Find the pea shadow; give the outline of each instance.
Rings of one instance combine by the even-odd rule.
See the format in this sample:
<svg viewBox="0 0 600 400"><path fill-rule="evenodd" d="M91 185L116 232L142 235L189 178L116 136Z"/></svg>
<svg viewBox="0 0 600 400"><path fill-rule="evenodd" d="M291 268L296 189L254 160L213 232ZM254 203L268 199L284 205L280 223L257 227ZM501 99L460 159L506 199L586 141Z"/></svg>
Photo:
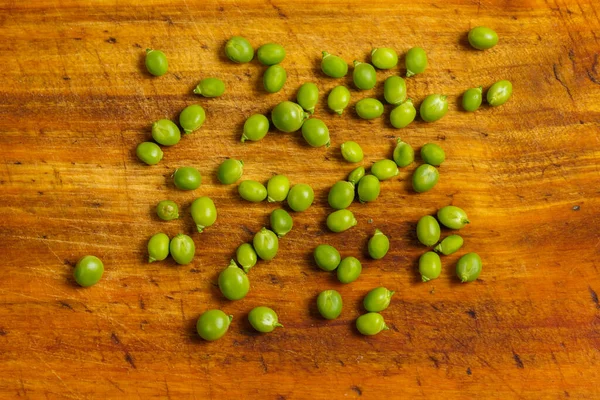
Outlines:
<svg viewBox="0 0 600 400"><path fill-rule="evenodd" d="M225 52L225 48L227 43L229 39L226 40L222 40L220 43L220 46L217 47L217 56L218 58L221 63L236 64L228 58Z"/></svg>
<svg viewBox="0 0 600 400"><path fill-rule="evenodd" d="M145 61L146 57L146 53L145 49L141 49L141 54L139 55L137 64L138 68L142 73L145 78L156 78L155 76L150 73L146 67Z"/></svg>
<svg viewBox="0 0 600 400"><path fill-rule="evenodd" d="M423 283L421 275L419 271L419 258L415 258L410 265L412 270L413 276L413 283L418 284L425 284ZM421 254L426 253L425 249Z"/></svg>
<svg viewBox="0 0 600 400"><path fill-rule="evenodd" d="M469 32L468 30L467 32L465 32L459 37L458 42L461 47L472 52L480 52L481 50L476 49L470 45L468 38Z"/></svg>
<svg viewBox="0 0 600 400"><path fill-rule="evenodd" d="M264 336L265 334L257 331L253 328L249 321L248 317L249 313L245 313L243 317L238 319L238 328L239 328L238 332L243 335L249 337Z"/></svg>

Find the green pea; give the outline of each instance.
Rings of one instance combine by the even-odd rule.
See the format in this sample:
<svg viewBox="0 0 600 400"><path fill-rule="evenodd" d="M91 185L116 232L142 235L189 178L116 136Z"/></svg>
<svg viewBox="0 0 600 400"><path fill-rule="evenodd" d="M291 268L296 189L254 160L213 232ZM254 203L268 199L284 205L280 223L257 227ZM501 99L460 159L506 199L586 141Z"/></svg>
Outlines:
<svg viewBox="0 0 600 400"><path fill-rule="evenodd" d="M375 86L376 82L376 70L371 64L365 63L360 62L355 60L354 63L353 77L353 81L356 87L361 90L370 90Z"/></svg>
<svg viewBox="0 0 600 400"><path fill-rule="evenodd" d="M324 271L332 271L336 269L340 263L341 259L340 254L337 249L330 245L322 244L315 248L313 256L318 267Z"/></svg>
<svg viewBox="0 0 600 400"><path fill-rule="evenodd" d="M163 152L159 146L155 143L151 142L142 142L137 146L136 151L136 155L140 160L148 165L154 165L161 161L163 157Z"/></svg>
<svg viewBox="0 0 600 400"><path fill-rule="evenodd" d="M279 64L268 67L263 76L263 85L266 91L270 93L275 93L280 91L283 87L287 79L287 74L285 69L280 65Z"/></svg>
<svg viewBox="0 0 600 400"><path fill-rule="evenodd" d="M428 62L426 53L423 48L417 47L412 47L407 53L405 59L405 63L407 71L406 73L406 77L410 77L417 74L423 73L428 66Z"/></svg>
<svg viewBox="0 0 600 400"><path fill-rule="evenodd" d="M399 129L403 128L407 126L412 122L413 122L416 116L416 110L413 104L411 99L407 99L407 100L393 109L390 114L390 122L393 127Z"/></svg>
<svg viewBox="0 0 600 400"><path fill-rule="evenodd" d="M344 209L342 210L338 210L329 214L326 223L328 228L333 232L339 233L347 230L356 225L357 221L352 212L348 210Z"/></svg>
<svg viewBox="0 0 600 400"><path fill-rule="evenodd" d="M220 310L210 310L203 313L198 319L196 327L199 336L205 340L209 341L213 341L218 339L225 335L233 318L233 315L227 315Z"/></svg>
<svg viewBox="0 0 600 400"><path fill-rule="evenodd" d="M205 121L205 110L199 105L195 104L187 107L180 113L179 120L180 124L184 131L184 133L188 134L198 129L202 126Z"/></svg>
<svg viewBox="0 0 600 400"><path fill-rule="evenodd" d="M212 199L208 197L205 196L198 198L192 202L190 210L192 218L196 226L198 232L202 233L204 229L211 226L216 222L217 216L217 211L214 203Z"/></svg>
<svg viewBox="0 0 600 400"><path fill-rule="evenodd" d="M344 110L348 105L350 101L351 97L350 91L344 86L339 86L334 87L328 96L328 105L329 109L340 115L342 114Z"/></svg>
<svg viewBox="0 0 600 400"><path fill-rule="evenodd" d="M428 164L423 164L416 168L412 176L412 185L414 190L419 193L425 192L431 190L437 183L439 179L439 172L435 167Z"/></svg>
<svg viewBox="0 0 600 400"><path fill-rule="evenodd" d="M456 270L456 274L462 283L475 281L479 276L481 272L482 268L482 261L479 255L475 253L468 253L460 258L457 264Z"/></svg>
<svg viewBox="0 0 600 400"><path fill-rule="evenodd" d="M362 266L359 260L354 257L347 257L342 259L337 269L337 277L340 282L346 284L353 282L358 279L362 271Z"/></svg>
<svg viewBox="0 0 600 400"><path fill-rule="evenodd" d="M253 239L253 246L259 258L267 261L273 259L276 255L278 251L278 238L276 234L270 230L263 227L260 231L256 233Z"/></svg>
<svg viewBox="0 0 600 400"><path fill-rule="evenodd" d="M162 51L158 50L146 49L145 65L149 73L155 76L162 76L167 72L168 68L168 61L166 55Z"/></svg>
<svg viewBox="0 0 600 400"><path fill-rule="evenodd" d="M83 256L77 263L73 275L76 282L83 287L88 287L96 284L102 277L104 270L104 266L101 260L95 256L91 255Z"/></svg>
<svg viewBox="0 0 600 400"><path fill-rule="evenodd" d="M427 215L419 219L416 229L417 237L420 242L426 246L432 246L436 244L439 240L440 236L440 228L439 224L435 218L431 216Z"/></svg>
<svg viewBox="0 0 600 400"><path fill-rule="evenodd" d="M390 104L399 105L405 101L407 96L406 84L404 79L399 76L390 76L385 80L384 85L384 97L386 101Z"/></svg>
<svg viewBox="0 0 600 400"><path fill-rule="evenodd" d="M178 205L174 201L168 200L163 200L158 203L156 209L157 216L161 219L167 221L173 220L179 218L178 210Z"/></svg>
<svg viewBox="0 0 600 400"><path fill-rule="evenodd" d="M371 257L372 258L377 260L382 258L386 255L389 250L390 244L388 237L384 234L377 228L374 234L369 240L368 243L368 252Z"/></svg>
<svg viewBox="0 0 600 400"><path fill-rule="evenodd" d="M347 74L348 70L348 64L341 58L324 51L322 53L321 70L328 76L335 78L339 78L343 77Z"/></svg>
<svg viewBox="0 0 600 400"><path fill-rule="evenodd" d="M436 252L429 251L420 256L419 261L419 272L421 276L423 282L438 278L441 272L441 261L439 256Z"/></svg>
<svg viewBox="0 0 600 400"><path fill-rule="evenodd" d="M374 119L380 117L383 113L384 109L383 105L379 100L372 98L365 98L358 101L355 107L357 113L360 118L368 120Z"/></svg>
<svg viewBox="0 0 600 400"><path fill-rule="evenodd" d="M320 293L317 298L317 306L318 310L322 317L326 319L331 320L338 318L342 311L343 307L342 297L341 297L340 293L335 290L325 290Z"/></svg>
<svg viewBox="0 0 600 400"><path fill-rule="evenodd" d="M387 180L392 178L398 175L399 173L398 167L394 161L388 159L384 159L374 163L371 168L371 173L377 177L381 181Z"/></svg>
<svg viewBox="0 0 600 400"><path fill-rule="evenodd" d="M253 59L254 55L254 50L252 46L247 39L239 36L234 36L226 43L225 48L225 52L227 57L232 61L236 63L245 63L249 62Z"/></svg>
<svg viewBox="0 0 600 400"><path fill-rule="evenodd" d="M281 209L277 209L271 212L270 218L270 222L271 228L277 235L280 238L284 236L292 230L293 226L293 220L287 211Z"/></svg>
<svg viewBox="0 0 600 400"><path fill-rule="evenodd" d="M331 188L328 195L328 202L331 207L335 209L344 209L350 206L350 205L354 199L355 191L355 187L351 182L343 181L337 181Z"/></svg>
<svg viewBox="0 0 600 400"><path fill-rule="evenodd" d="M162 120L157 121L152 124L152 136L155 141L160 144L166 146L171 146L176 144L180 141L181 133L179 129L176 124L169 120L165 119L160 119Z"/></svg>
<svg viewBox="0 0 600 400"><path fill-rule="evenodd" d="M445 161L445 153L443 149L439 145L432 143L426 143L421 149L421 156L422 160L426 163L434 166L438 166Z"/></svg>
<svg viewBox="0 0 600 400"><path fill-rule="evenodd" d="M477 110L481 106L482 102L482 90L483 90L481 86L477 87L468 89L463 95L462 100L462 106L466 112L473 112Z"/></svg>
<svg viewBox="0 0 600 400"><path fill-rule="evenodd" d="M275 127L281 131L289 133L294 132L300 129L302 125L309 115L304 111L300 105L289 101L280 102L272 111L271 118Z"/></svg>
<svg viewBox="0 0 600 400"><path fill-rule="evenodd" d="M297 95L297 102L304 110L308 112L312 115L316 106L318 102L319 91L317 85L311 82L303 84L299 89Z"/></svg>
<svg viewBox="0 0 600 400"><path fill-rule="evenodd" d="M260 63L264 65L270 66L281 63L284 59L286 55L286 52L283 46L275 43L270 43L260 46L257 50L257 58Z"/></svg>
<svg viewBox="0 0 600 400"><path fill-rule="evenodd" d="M391 301L391 299L395 292L391 291L384 287L377 287L379 288L372 289L365 297L363 301L363 305L365 309L369 312L379 312L383 311L388 308Z"/></svg>
<svg viewBox="0 0 600 400"><path fill-rule="evenodd" d="M389 329L385 323L384 319L379 313L371 312L366 314L359 316L356 321L356 326L358 331L363 335L370 336L375 335L385 330Z"/></svg>
<svg viewBox="0 0 600 400"><path fill-rule="evenodd" d="M200 172L196 168L190 167L183 167L175 170L173 176L174 184L178 189L183 190L194 190L200 187L202 181Z"/></svg>
<svg viewBox="0 0 600 400"><path fill-rule="evenodd" d="M393 154L393 158L398 167L405 167L411 164L414 160L414 151L412 147L407 143L403 141L399 138L397 138L397 144L394 150Z"/></svg>
<svg viewBox="0 0 600 400"><path fill-rule="evenodd" d="M422 119L426 122L432 122L436 121L440 119L447 113L448 109L448 103L447 96L438 94L433 94L426 97L425 99L421 104L419 112Z"/></svg>
<svg viewBox="0 0 600 400"><path fill-rule="evenodd" d="M352 171L350 173L347 180L355 186L356 186L361 179L365 176L365 168L361 166L359 167L358 167Z"/></svg>
<svg viewBox="0 0 600 400"><path fill-rule="evenodd" d="M193 93L207 98L211 98L218 97L224 94L225 90L225 85L223 81L217 78L205 78L200 81L194 89Z"/></svg>
<svg viewBox="0 0 600 400"><path fill-rule="evenodd" d="M259 306L251 310L248 316L248 319L253 328L259 332L266 333L272 332L276 327L283 327L283 325L278 322L278 317L275 311L268 307L263 306Z"/></svg>
<svg viewBox="0 0 600 400"><path fill-rule="evenodd" d="M184 234L179 234L174 237L170 240L169 250L171 255L175 262L181 265L185 265L190 263L193 259L195 254L195 244L191 237Z"/></svg>
<svg viewBox="0 0 600 400"><path fill-rule="evenodd" d="M347 161L352 163L356 163L362 161L364 156L363 151L360 145L353 141L346 141L341 146L341 153L343 158Z"/></svg>
<svg viewBox="0 0 600 400"><path fill-rule="evenodd" d="M265 115L259 114L254 114L245 121L243 128L243 133L241 138L241 142L245 142L246 140L255 141L259 141L265 137L269 129L269 121Z"/></svg>
<svg viewBox="0 0 600 400"><path fill-rule="evenodd" d="M372 50L371 55L373 65L379 69L390 69L396 66L398 62L398 57L396 51L390 48L376 48Z"/></svg>
<svg viewBox="0 0 600 400"><path fill-rule="evenodd" d="M378 197L380 193L380 182L378 178L374 175L366 175L359 181L357 190L358 194L359 200L362 203L375 201Z"/></svg>
<svg viewBox="0 0 600 400"><path fill-rule="evenodd" d="M259 182L252 180L246 180L241 182L238 186L238 192L243 199L252 202L260 202L266 199L267 195L267 190L263 184Z"/></svg>
<svg viewBox="0 0 600 400"><path fill-rule="evenodd" d="M258 257L253 247L250 243L244 243L237 248L236 253L236 258L239 265L241 266L245 273L248 273L251 268L256 265Z"/></svg>
<svg viewBox="0 0 600 400"><path fill-rule="evenodd" d="M309 208L312 204L314 200L314 191L309 185L300 183L293 186L290 190L287 197L287 201L289 206L293 211L300 212L304 211Z"/></svg>
<svg viewBox="0 0 600 400"><path fill-rule="evenodd" d="M498 42L498 37L497 33L493 30L489 28L482 26L472 28L469 32L468 37L469 42L473 48L481 50L485 50L494 47Z"/></svg>
<svg viewBox="0 0 600 400"><path fill-rule="evenodd" d="M268 202L274 202L283 201L287 198L290 188L290 181L286 176L282 175L275 175L269 179L267 186Z"/></svg>
<svg viewBox="0 0 600 400"><path fill-rule="evenodd" d="M169 247L170 239L166 234L162 233L157 233L151 237L147 245L148 252L149 256L149 263L156 261L163 261L168 257L169 253Z"/></svg>
<svg viewBox="0 0 600 400"><path fill-rule="evenodd" d="M439 221L445 226L451 229L461 229L466 225L470 223L467 216L466 212L462 209L458 207L449 205L450 206L445 206L438 210L437 215Z"/></svg>
<svg viewBox="0 0 600 400"><path fill-rule="evenodd" d="M243 270L238 267L234 260L231 260L229 266L226 268L219 274L218 281L219 288L222 294L229 300L240 300L246 296L250 288L249 279Z"/></svg>
<svg viewBox="0 0 600 400"><path fill-rule="evenodd" d="M442 240L439 244L435 246L434 250L444 255L449 255L454 253L459 250L462 246L464 242L463 238L458 235L450 235Z"/></svg>
<svg viewBox="0 0 600 400"><path fill-rule="evenodd" d="M510 97L512 93L512 85L510 81L506 80L502 80L493 84L488 90L486 95L488 104L491 106L499 106L507 102Z"/></svg>
<svg viewBox="0 0 600 400"><path fill-rule="evenodd" d="M302 126L302 134L304 138L309 145L313 147L320 147L324 146L329 147L330 145L330 139L328 127L326 125L322 120L315 118L311 118L306 120Z"/></svg>
<svg viewBox="0 0 600 400"><path fill-rule="evenodd" d="M222 162L218 168L217 173L218 180L223 184L232 184L238 181L241 177L243 173L243 168L244 164L242 160L238 160L229 158Z"/></svg>

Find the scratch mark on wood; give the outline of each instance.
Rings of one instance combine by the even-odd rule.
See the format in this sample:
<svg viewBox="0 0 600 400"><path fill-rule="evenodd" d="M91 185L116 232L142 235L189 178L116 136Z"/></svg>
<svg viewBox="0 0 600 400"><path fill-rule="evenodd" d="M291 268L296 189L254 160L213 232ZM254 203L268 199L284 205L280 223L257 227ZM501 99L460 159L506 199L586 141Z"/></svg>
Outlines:
<svg viewBox="0 0 600 400"><path fill-rule="evenodd" d="M573 101L573 98L570 89L564 81L564 79L558 68L558 64L554 63L556 64L553 64L553 70L555 79L565 88L570 99Z"/></svg>
<svg viewBox="0 0 600 400"><path fill-rule="evenodd" d="M433 356L429 356L429 361L430 359L433 363L435 368L438 369L439 369L439 362L437 358Z"/></svg>
<svg viewBox="0 0 600 400"><path fill-rule="evenodd" d="M72 306L68 303L64 301L59 301L59 305L60 303L61 307L66 308L72 311L75 311Z"/></svg>
<svg viewBox="0 0 600 400"><path fill-rule="evenodd" d="M587 74L590 80L594 83L600 85L600 80L598 77L598 73L597 69L599 60L598 57L599 57L597 53L596 53L594 57L594 61L592 65L591 70L587 70Z"/></svg>
<svg viewBox="0 0 600 400"><path fill-rule="evenodd" d="M7 335L7 331L6 331L2 328L0 328L0 336L3 336Z"/></svg>
<svg viewBox="0 0 600 400"><path fill-rule="evenodd" d="M594 302L597 309L600 309L600 304L597 293L590 287L592 286L588 286L589 293L592 300Z"/></svg>
<svg viewBox="0 0 600 400"><path fill-rule="evenodd" d="M120 344L120 341L118 337L115 333L112 333L111 335L111 339L113 343L117 345Z"/></svg>
<svg viewBox="0 0 600 400"><path fill-rule="evenodd" d="M475 311L471 309L470 309L467 311L466 312L471 318L476 319L477 319L477 315Z"/></svg>
<svg viewBox="0 0 600 400"><path fill-rule="evenodd" d="M125 393L125 391L115 382L110 379L107 378L107 381L111 384L118 390L123 393Z"/></svg>
<svg viewBox="0 0 600 400"><path fill-rule="evenodd" d="M470 376L471 374L472 376L472 372L469 366L466 371L466 374Z"/></svg>
<svg viewBox="0 0 600 400"><path fill-rule="evenodd" d="M524 365L520 357L517 353L513 351L513 358L517 367L517 368L524 369Z"/></svg>
<svg viewBox="0 0 600 400"><path fill-rule="evenodd" d="M124 357L127 362L135 369L137 369L136 365L135 364L134 360L130 353L127 351L125 351L125 357Z"/></svg>
<svg viewBox="0 0 600 400"><path fill-rule="evenodd" d="M356 386L352 386L351 389L359 395L357 396L362 396L362 389L359 387L355 385Z"/></svg>
<svg viewBox="0 0 600 400"><path fill-rule="evenodd" d="M268 372L268 368L266 363L262 354L261 354L260 358L260 362L264 373L266 373Z"/></svg>

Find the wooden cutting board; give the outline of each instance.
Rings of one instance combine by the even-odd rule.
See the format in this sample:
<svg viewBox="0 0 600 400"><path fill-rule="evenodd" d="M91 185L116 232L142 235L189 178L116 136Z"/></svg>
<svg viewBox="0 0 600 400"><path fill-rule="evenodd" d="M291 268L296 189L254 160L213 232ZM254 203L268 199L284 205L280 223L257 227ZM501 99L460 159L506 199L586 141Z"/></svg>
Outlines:
<svg viewBox="0 0 600 400"><path fill-rule="evenodd" d="M224 1L75 1L5 1L0 6L0 158L0 247L3 258L0 277L0 398L338 399L484 398L511 399L600 399L600 262L600 127L599 4L594 1L379 1L362 2ZM409 95L418 104L428 93L448 94L451 108L443 120L429 124L419 120L400 131L388 124L389 106L381 119L360 121L350 107L341 117L327 112L325 96L337 84L352 86L350 75L340 81L325 77L319 69L321 51L326 50L348 60L368 61L371 48L389 46L401 53L418 44L429 56L428 71L407 81ZM215 280L241 243L248 241L280 204L250 204L240 199L235 185L223 186L215 178L216 167L228 156L245 161L244 178L264 181L277 172L288 176L293 183L309 183L317 193L314 205L304 213L294 213L294 230L282 240L276 260L260 263L250 272L251 290L246 299L230 303L221 296ZM339 144L350 139L360 143L366 154L362 166L390 156L398 135L418 149L427 142L439 143L447 152L439 183L432 191L418 195L410 189L410 175L421 159L384 184L377 202L351 205L359 224L345 233L332 234L325 227L328 188L355 167L341 160ZM280 101L294 99L298 87L309 80L318 84L322 97L315 114L329 125L332 147L308 148L300 134L272 132L260 143L239 143L242 124L252 113L267 113ZM466 209L472 223L461 231L466 244L459 253L443 258L443 275L431 283L420 283L415 264L425 250L413 233L417 219L451 203ZM144 166L135 157L135 145L150 138L150 123L161 118L176 118L185 105L200 103L207 111L206 125L166 151L160 165ZM229 63L222 50L226 39L239 33L256 46L273 41L285 45L288 80L282 92L267 95L262 88L263 65ZM198 250L191 266L146 262L146 241L159 230L172 236L182 231L193 236ZM354 328L366 292L380 285L396 291L392 304L383 314L391 330L374 337L361 337ZM364 271L357 282L344 286L314 265L311 251L320 243L333 244L345 256L359 257ZM468 87L487 86L503 78L514 84L514 94L506 105L467 113L460 111L460 96ZM228 334L216 343L201 342L194 330L199 314L215 307L235 316ZM105 262L105 276L98 285L83 290L71 278L74 265L85 254L95 254ZM220 214L217 223L202 234L194 233L188 205L199 195L213 198ZM265 336L253 332L245 317L257 305L273 306L285 327ZM479 281L460 285L453 273L457 259L466 252L479 252L485 265ZM329 322L319 318L314 300L320 291L332 288L341 292L345 308L340 318ZM471 50L465 39L470 27L489 25L499 33L500 43L488 52ZM192 193L175 190L169 176L179 166L196 166L203 175L203 186ZM159 79L147 75L142 64L146 47L164 50L169 60L169 72ZM228 92L219 99L203 99L191 93L200 78L214 76L225 80ZM377 227L389 236L392 249L382 261L368 260L365 243ZM182 219L165 223L156 218L153 208L162 199L172 199L182 206ZM352 104L366 96L382 97L381 82L374 91L352 91ZM398 68L378 73L378 81L404 72L403 57Z"/></svg>

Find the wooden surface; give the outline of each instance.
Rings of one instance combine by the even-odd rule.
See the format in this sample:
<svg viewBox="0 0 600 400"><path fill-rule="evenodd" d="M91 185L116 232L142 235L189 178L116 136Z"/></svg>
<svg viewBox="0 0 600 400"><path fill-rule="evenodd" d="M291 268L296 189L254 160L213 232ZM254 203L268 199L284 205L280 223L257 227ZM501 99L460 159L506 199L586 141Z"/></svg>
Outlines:
<svg viewBox="0 0 600 400"><path fill-rule="evenodd" d="M395 398L600 399L599 207L600 203L600 40L600 6L592 0L502 1L373 1L357 4L338 2L235 1L10 1L0 4L0 222L0 300L0 398L187 398L208 399ZM433 125L418 121L403 130L394 130L385 119L359 121L350 109L340 117L328 113L322 99L315 113L329 125L333 143L329 149L308 148L299 134L270 133L261 143L239 143L241 124L251 113L266 113L281 100L294 99L298 86L314 80L323 94L342 81L325 78L318 69L321 50L364 61L373 47L390 46L402 53L415 44L427 49L430 65L425 74L408 80L409 95L418 103L430 92L450 95L450 112ZM235 185L222 187L215 178L216 167L227 156L245 160L244 178L265 181L275 172L314 186L317 201L307 212L294 214L295 229L281 241L278 257L251 270L251 292L240 302L223 300L214 281L237 247L268 222L268 215L278 204L248 204L238 198ZM417 195L410 190L409 178L415 164L403 170L397 179L382 183L382 194L374 204L351 206L360 223L348 233L331 234L325 228L328 188L355 167L340 160L339 147L345 139L360 142L366 155L363 165L390 156L398 134L417 149L427 142L441 143L447 154L439 183L432 192ZM419 283L415 262L423 251L413 232L418 218L450 203L465 208L473 222L462 231L467 242L459 254L443 258L442 277L428 284ZM182 108L197 101L208 110L204 128L166 150L162 163L149 168L135 159L135 145L148 138L151 121L176 117ZM261 88L262 65L233 65L222 55L225 40L238 33L257 45L274 41L286 46L288 81L280 94L265 94ZM192 266L176 266L172 261L146 264L147 239L158 231L193 234L198 250ZM365 293L380 284L398 292L383 315L392 329L375 337L361 337L353 327ZM363 275L353 284L343 285L311 263L312 248L323 241L363 260ZM500 78L512 80L515 94L505 106L467 114L458 110L458 96L470 86L488 86ZM235 316L228 335L214 344L198 340L194 327L200 312L218 307ZM106 265L105 278L93 288L77 288L71 277L74 263L85 254L98 255ZM187 207L200 194L213 197L220 215L216 225L201 234L194 233ZM268 335L254 334L245 319L249 309L264 304L276 309L285 328ZM346 305L340 319L328 322L318 318L314 300L321 289L339 289ZM459 284L452 272L460 254L477 251L485 262L482 275L476 283ZM203 186L195 192L176 191L168 179L175 167L196 165L203 174ZM476 25L492 26L501 37L497 48L484 52L470 50L465 41L468 30ZM227 94L218 99L199 99L190 92L201 77L218 76L227 83ZM145 47L162 49L169 57L169 74L152 78L142 68ZM364 257L366 242L376 227L389 235L392 247L386 258L375 262ZM166 223L153 216L154 204L169 197L182 205L184 219ZM352 92L352 103L365 96L382 96L380 84L374 92ZM379 82L404 68L378 73Z"/></svg>

